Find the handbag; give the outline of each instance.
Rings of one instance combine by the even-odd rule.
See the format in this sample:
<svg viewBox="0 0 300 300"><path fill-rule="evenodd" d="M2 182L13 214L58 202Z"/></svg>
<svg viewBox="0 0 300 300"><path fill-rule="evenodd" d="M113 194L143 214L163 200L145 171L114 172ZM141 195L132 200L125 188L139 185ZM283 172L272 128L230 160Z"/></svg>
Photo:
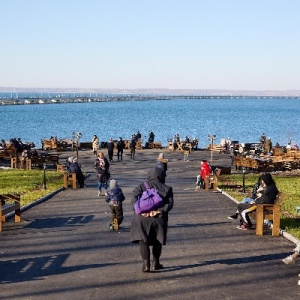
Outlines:
<svg viewBox="0 0 300 300"><path fill-rule="evenodd" d="M136 214L141 214L149 212L153 210L156 210L164 205L164 202L162 198L158 193L158 191L154 188L150 188L147 182L145 182L144 185L146 189L138 199L134 205L134 210Z"/></svg>

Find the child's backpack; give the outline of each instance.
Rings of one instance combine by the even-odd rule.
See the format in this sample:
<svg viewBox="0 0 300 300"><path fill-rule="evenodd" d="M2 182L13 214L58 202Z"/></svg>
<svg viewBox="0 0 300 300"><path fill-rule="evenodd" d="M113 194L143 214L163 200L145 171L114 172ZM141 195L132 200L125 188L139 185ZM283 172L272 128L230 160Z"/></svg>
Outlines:
<svg viewBox="0 0 300 300"><path fill-rule="evenodd" d="M164 203L162 197L160 196L155 188L150 188L147 182L144 183L146 190L142 193L141 197L137 200L134 206L134 209L136 214L140 214L149 212L153 210L156 210L164 205Z"/></svg>

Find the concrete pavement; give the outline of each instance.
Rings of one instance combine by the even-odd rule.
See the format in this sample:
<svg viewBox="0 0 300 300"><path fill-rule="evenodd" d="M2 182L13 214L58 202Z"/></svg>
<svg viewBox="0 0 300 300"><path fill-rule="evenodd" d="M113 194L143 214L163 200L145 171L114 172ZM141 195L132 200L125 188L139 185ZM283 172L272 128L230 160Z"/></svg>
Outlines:
<svg viewBox="0 0 300 300"><path fill-rule="evenodd" d="M86 181L86 188L77 190L67 189L55 195L51 198L23 212L21 223L16 224L11 221L4 224L4 230L0 235L0 299L46 299L167 299L298 299L300 295L300 288L297 284L297 274L300 273L299 262L292 266L285 266L280 260L292 251L294 244L283 237L255 236L255 230L243 231L236 228L238 222L228 220L227 216L235 210L236 204L223 194L211 191L195 190L195 183L201 159L210 159L210 153L206 151L196 151L191 153L189 162L183 162L183 154L164 150L139 150L136 155L136 161L131 162L127 151L122 162L115 161L111 165L111 177L117 179L126 197L124 204L124 221L119 231L109 231L108 226L110 219L110 211L103 197L97 197L96 180L93 165L95 158L91 151L81 151L78 156L83 170L91 174ZM167 176L167 184L174 187L175 206L170 213L167 245L163 247L161 261L165 268L151 273L142 273L138 246L129 242L130 223L132 214L130 199L132 189L145 180L148 169L154 165L158 154L163 151L169 160ZM226 154L214 154L215 163L221 165L230 165L230 160ZM63 153L66 156L73 153Z"/></svg>

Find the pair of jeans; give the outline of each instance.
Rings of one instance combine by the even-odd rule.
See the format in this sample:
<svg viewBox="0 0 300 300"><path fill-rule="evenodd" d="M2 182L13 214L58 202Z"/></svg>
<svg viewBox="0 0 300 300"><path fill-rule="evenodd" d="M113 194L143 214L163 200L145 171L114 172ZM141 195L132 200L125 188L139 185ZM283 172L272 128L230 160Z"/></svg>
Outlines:
<svg viewBox="0 0 300 300"><path fill-rule="evenodd" d="M240 202L243 203L251 203L249 202L254 201L254 199L250 198L245 198Z"/></svg>
<svg viewBox="0 0 300 300"><path fill-rule="evenodd" d="M98 176L98 188L100 192L103 186L105 190L108 188L108 183L107 179L104 179L105 174L104 176L104 174L100 174L96 175Z"/></svg>

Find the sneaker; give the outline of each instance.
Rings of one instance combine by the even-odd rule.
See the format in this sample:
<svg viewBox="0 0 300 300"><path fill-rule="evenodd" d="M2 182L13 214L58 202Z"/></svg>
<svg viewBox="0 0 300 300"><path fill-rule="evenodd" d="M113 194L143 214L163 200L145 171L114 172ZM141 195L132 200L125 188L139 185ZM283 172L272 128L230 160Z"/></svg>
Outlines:
<svg viewBox="0 0 300 300"><path fill-rule="evenodd" d="M237 225L237 229L246 230L248 230L248 225L247 224L243 224L238 226Z"/></svg>
<svg viewBox="0 0 300 300"><path fill-rule="evenodd" d="M101 191L98 191L98 194L96 195L101 196Z"/></svg>
<svg viewBox="0 0 300 300"><path fill-rule="evenodd" d="M288 256L282 260L284 263L288 265L295 264L295 260L293 256L291 255Z"/></svg>
<svg viewBox="0 0 300 300"><path fill-rule="evenodd" d="M227 219L237 219L238 218L238 214L236 213L227 217L229 218Z"/></svg>
<svg viewBox="0 0 300 300"><path fill-rule="evenodd" d="M109 227L110 230L113 230L114 229L112 224L110 224Z"/></svg>

